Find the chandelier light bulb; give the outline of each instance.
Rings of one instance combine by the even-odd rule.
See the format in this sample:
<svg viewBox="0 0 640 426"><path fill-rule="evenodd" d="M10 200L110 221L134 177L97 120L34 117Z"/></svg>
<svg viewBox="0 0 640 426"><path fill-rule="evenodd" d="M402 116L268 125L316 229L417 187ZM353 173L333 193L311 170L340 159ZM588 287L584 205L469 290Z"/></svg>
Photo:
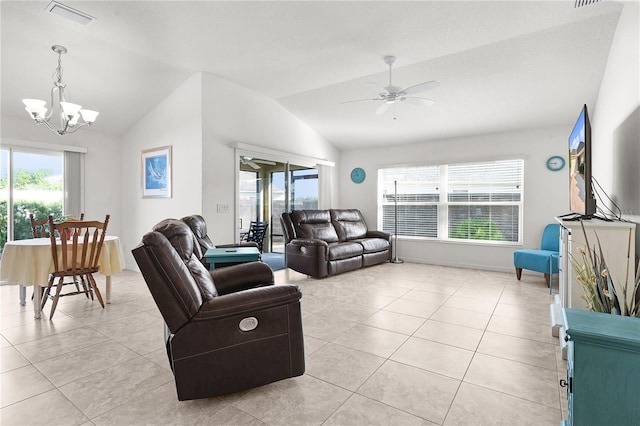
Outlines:
<svg viewBox="0 0 640 426"><path fill-rule="evenodd" d="M83 120L89 124L92 124L96 119L99 113L99 112L91 110L84 109L80 109L80 113L82 116Z"/></svg>
<svg viewBox="0 0 640 426"><path fill-rule="evenodd" d="M21 101L25 104L25 109L34 119L45 115L47 109L45 108L46 102L41 100L35 99L24 99Z"/></svg>
<svg viewBox="0 0 640 426"><path fill-rule="evenodd" d="M68 102L60 102L60 104L65 115L66 116L72 118L78 115L80 110L81 110L82 106Z"/></svg>

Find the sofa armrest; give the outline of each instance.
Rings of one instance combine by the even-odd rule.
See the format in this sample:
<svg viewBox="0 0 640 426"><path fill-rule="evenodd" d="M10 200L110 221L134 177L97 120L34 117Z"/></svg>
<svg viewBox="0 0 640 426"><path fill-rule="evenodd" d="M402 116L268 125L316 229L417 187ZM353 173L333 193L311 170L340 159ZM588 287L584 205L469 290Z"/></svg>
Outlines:
<svg viewBox="0 0 640 426"><path fill-rule="evenodd" d="M368 238L381 238L390 241L391 235L391 234L386 232L374 230L371 230L367 231L366 236Z"/></svg>
<svg viewBox="0 0 640 426"><path fill-rule="evenodd" d="M233 265L209 271L213 279L217 290L220 295L227 294L260 286L270 285L274 285L274 277L271 268L266 264L262 262L250 262L242 264Z"/></svg>
<svg viewBox="0 0 640 426"><path fill-rule="evenodd" d="M238 315L248 315L254 312L288 304L299 302L302 296L300 289L295 285L287 284L289 285L273 285L265 287L254 288L213 298L204 303L197 314L193 317L193 321L203 321L216 320Z"/></svg>
<svg viewBox="0 0 640 426"><path fill-rule="evenodd" d="M324 277L328 275L328 256L329 246L327 242L323 240L313 239L293 239L285 246L287 267L301 273L315 277L320 278Z"/></svg>
<svg viewBox="0 0 640 426"><path fill-rule="evenodd" d="M310 246L327 247L328 249L328 244L326 241L317 239L292 239L289 244L296 246Z"/></svg>

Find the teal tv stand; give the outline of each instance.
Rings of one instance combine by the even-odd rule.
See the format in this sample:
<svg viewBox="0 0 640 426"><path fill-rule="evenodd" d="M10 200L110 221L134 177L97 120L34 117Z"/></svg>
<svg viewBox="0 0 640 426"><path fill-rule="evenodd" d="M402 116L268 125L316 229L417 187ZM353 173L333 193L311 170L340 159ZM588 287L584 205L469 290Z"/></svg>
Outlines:
<svg viewBox="0 0 640 426"><path fill-rule="evenodd" d="M580 426L597 425L640 425L640 318L627 317L566 308L563 311L568 345L567 356L567 380L560 383L567 388L568 406L568 417L564 424Z"/></svg>

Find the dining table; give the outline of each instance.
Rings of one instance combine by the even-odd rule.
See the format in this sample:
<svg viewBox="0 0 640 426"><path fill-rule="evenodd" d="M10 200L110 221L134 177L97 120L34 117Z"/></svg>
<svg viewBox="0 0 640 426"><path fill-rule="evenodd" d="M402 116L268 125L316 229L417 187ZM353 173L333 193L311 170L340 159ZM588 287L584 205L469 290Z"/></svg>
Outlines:
<svg viewBox="0 0 640 426"><path fill-rule="evenodd" d="M26 306L26 287L33 286L34 292L33 302L34 308L34 317L38 320L41 316L41 294L40 287L47 287L49 275L55 269L52 255L50 238L34 238L29 239L10 241L6 242L0 260L0 285L20 285L20 304ZM124 269L125 261L119 237L108 234L105 238L99 260L99 272L105 276L106 285L105 302L109 304L111 297L111 275L120 272Z"/></svg>

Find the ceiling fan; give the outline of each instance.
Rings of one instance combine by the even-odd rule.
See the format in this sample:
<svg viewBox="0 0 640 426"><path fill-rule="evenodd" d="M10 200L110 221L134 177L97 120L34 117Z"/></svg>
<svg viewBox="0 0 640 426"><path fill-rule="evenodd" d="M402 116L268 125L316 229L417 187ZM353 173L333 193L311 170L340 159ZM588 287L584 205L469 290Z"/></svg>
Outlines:
<svg viewBox="0 0 640 426"><path fill-rule="evenodd" d="M366 83L375 88L378 97L372 98L340 102L343 103L348 103L366 101L380 101L384 102L378 108L375 113L377 115L384 114L390 105L394 104L394 119L396 119L395 114L395 106L398 101L413 105L426 107L433 105L434 101L430 99L416 96L416 95L439 86L438 82L434 80L416 84L403 89L392 84L392 68L395 63L397 58L394 56L386 56L383 61L389 66L389 86L383 87L373 82Z"/></svg>
<svg viewBox="0 0 640 426"><path fill-rule="evenodd" d="M243 156L241 156L240 159L241 164L244 164L249 166L256 170L261 168L262 167L258 164L271 165L276 165L276 163L272 161L267 160L255 159L251 157Z"/></svg>

